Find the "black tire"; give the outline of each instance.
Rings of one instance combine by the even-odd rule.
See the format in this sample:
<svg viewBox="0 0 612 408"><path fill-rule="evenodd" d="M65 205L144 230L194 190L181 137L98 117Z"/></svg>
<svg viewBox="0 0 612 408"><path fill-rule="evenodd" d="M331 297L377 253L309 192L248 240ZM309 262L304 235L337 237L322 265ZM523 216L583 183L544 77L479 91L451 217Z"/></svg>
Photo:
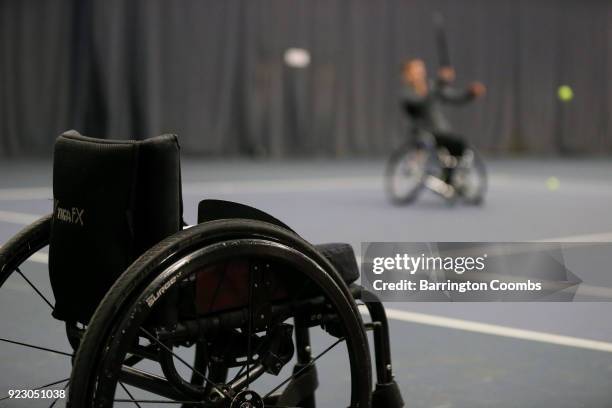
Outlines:
<svg viewBox="0 0 612 408"><path fill-rule="evenodd" d="M0 288L11 274L24 262L31 257L34 253L48 245L50 233L52 215L48 215L41 218L21 231L0 248Z"/></svg>
<svg viewBox="0 0 612 408"><path fill-rule="evenodd" d="M175 276L167 269L179 261L200 262L200 267L208 261L203 254L222 254L231 250L248 251L248 239L253 248L266 245L285 249L285 256L302 257L305 263L311 262L313 280L317 279L328 295L332 293L336 308L347 331L346 342L351 368L351 407L369 407L371 403L371 368L368 344L360 314L347 286L332 265L312 246L292 232L267 223L250 220L220 220L201 224L180 232L159 243L136 260L120 277L106 295L92 318L75 360L67 406L77 408L113 406L113 401L104 400L104 396L96 394L96 387L103 387L104 381L113 382L104 378L110 371L109 361L115 358L113 351L122 351L121 341L126 329L138 324L140 310L144 297L153 293Z"/></svg>
<svg viewBox="0 0 612 408"><path fill-rule="evenodd" d="M401 147L393 153L387 162L385 173L385 188L387 195L393 204L400 205L404 205L409 204L415 200L422 189L424 185L424 177L428 169L430 158L430 151L420 144L411 143ZM407 185L402 187L402 183Z"/></svg>
<svg viewBox="0 0 612 408"><path fill-rule="evenodd" d="M12 310L5 310L5 317L21 324L26 327L33 321L42 327L53 328L53 334L37 335L30 330L22 331L5 330L0 336L0 346L10 348L12 358L0 361L0 372L7 373L23 371L34 376L27 379L28 388L45 390L55 398L57 392L65 392L70 374L71 360L73 352L70 348L78 344L71 341L56 349L50 343L61 339L55 335L64 336L64 330L62 322L55 321L51 314L53 310L53 299L50 295L50 285L47 272L38 276L31 273L32 269L24 265L34 254L48 245L49 241L52 215L47 215L23 229L0 248L0 297L9 294L3 290L10 290L11 283L18 283L30 288L24 292L19 292L19 305L12 305ZM29 309L31 301L35 316L30 310L26 319L20 306L27 304ZM36 358L38 365L28 366L30 358ZM42 369L43 362L54 365L52 369ZM20 367L11 366L11 362L19 361ZM43 322L41 316L48 318L50 322ZM66 329L74 329L72 325L66 325ZM5 395L0 394L0 399L6 399ZM22 377L17 381L24 381Z"/></svg>
<svg viewBox="0 0 612 408"><path fill-rule="evenodd" d="M479 205L483 204L485 195L487 190L487 176L485 164L480 155L474 149L467 147L460 158L457 166L454 170L451 182L458 194L465 203L473 205Z"/></svg>

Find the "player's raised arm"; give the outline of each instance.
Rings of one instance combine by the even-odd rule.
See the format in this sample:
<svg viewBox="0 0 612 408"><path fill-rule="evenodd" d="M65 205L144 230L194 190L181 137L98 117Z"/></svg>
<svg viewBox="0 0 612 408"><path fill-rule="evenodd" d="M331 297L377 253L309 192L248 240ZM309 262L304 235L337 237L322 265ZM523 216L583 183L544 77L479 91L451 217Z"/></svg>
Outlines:
<svg viewBox="0 0 612 408"><path fill-rule="evenodd" d="M440 98L444 103L461 104L469 102L482 96L486 93L486 87L480 82L474 82L464 89L457 88L447 84L440 87L439 92Z"/></svg>

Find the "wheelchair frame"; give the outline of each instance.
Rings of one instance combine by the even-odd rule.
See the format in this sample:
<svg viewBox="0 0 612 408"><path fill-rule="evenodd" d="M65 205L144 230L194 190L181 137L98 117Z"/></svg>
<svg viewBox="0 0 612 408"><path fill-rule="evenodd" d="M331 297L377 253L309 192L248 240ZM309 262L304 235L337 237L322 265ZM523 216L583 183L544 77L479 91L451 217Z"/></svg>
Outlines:
<svg viewBox="0 0 612 408"><path fill-rule="evenodd" d="M355 284L347 286L334 267L316 249L292 232L265 222L243 219L232 219L206 222L183 230L164 240L143 254L120 276L103 300L86 329L67 321L66 333L75 355L70 380L68 407L110 407L119 400L107 399L104 386L114 391L118 384L130 395L123 383L178 401L183 401L182 407L279 407L284 406L315 407L315 391L318 384L315 362L328 351L313 357L310 342L310 329L319 325L337 339L332 346L346 341L351 369L351 407L402 407L403 402L397 385L393 379L388 324L383 305L371 293L367 293L367 309L372 321L364 325L355 301L363 298L366 290ZM176 320L156 331L154 336L148 333L150 343L145 346L139 344L141 334L133 332L164 309L157 310L181 279L207 265L237 257L256 260L249 265L249 311L242 308L182 321ZM187 381L179 375L173 361L178 357L172 350L173 345L206 341L206 333L238 329L244 341L244 327L248 327L246 371L227 383L219 385L228 368L235 367L245 352L244 345L231 347L227 352L233 359L205 372L207 362L198 342L191 379ZM0 288L15 270L24 277L19 268L30 256L48 244L52 215L48 215L22 230L0 249ZM311 280L322 293L303 298L298 297L273 302L261 291L269 277L263 275L271 259L282 262ZM290 377L263 397L249 390L249 385L263 373L277 374L294 356L293 328L295 332L296 364ZM371 365L366 331L373 331L377 383L373 391L371 384ZM165 378L134 368L135 364L146 360L160 363ZM266 355L253 358L251 342L270 348ZM260 316L268 325L254 326L254 316ZM259 338L253 330L266 330L266 337ZM293 317L294 328L283 322ZM281 323L272 328L272 321ZM283 392L275 393L285 385Z"/></svg>
<svg viewBox="0 0 612 408"><path fill-rule="evenodd" d="M385 171L385 187L388 196L393 203L399 205L409 204L415 200L421 191L425 188L444 198L448 202L452 204L459 198L463 198L467 203L479 205L483 202L487 186L487 175L484 163L474 148L465 144L464 151L460 157L450 153L443 144L438 144L434 133L421 129L414 129L413 133L414 137L410 142L406 143L392 153L387 163ZM397 175L395 174L398 167L407 159L408 155L415 151L421 151L427 157L421 168L422 174L417 179L413 188L404 193L398 193L395 184ZM479 183L476 194L471 197L466 196L459 186L457 186L453 176L459 170L476 171ZM469 165L462 164L461 160L466 157L467 151L471 156Z"/></svg>

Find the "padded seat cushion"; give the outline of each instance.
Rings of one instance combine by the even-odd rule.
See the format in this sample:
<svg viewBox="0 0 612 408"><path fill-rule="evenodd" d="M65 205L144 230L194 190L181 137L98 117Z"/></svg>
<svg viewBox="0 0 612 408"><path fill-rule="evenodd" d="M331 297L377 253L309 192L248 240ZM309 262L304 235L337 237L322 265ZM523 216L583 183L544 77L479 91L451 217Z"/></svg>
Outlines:
<svg viewBox="0 0 612 408"><path fill-rule="evenodd" d="M49 259L50 280L56 301L53 316L61 320L87 323L101 299L120 274L140 255L159 241L181 229L182 216L179 147L176 135L166 135L141 141L120 141L96 139L83 136L74 130L60 135L55 144L53 170L54 211L51 229Z"/></svg>
<svg viewBox="0 0 612 408"><path fill-rule="evenodd" d="M324 244L316 245L316 248L328 259L341 275L344 281L348 284L355 282L360 276L359 269L353 249L351 245L344 243L328 243Z"/></svg>

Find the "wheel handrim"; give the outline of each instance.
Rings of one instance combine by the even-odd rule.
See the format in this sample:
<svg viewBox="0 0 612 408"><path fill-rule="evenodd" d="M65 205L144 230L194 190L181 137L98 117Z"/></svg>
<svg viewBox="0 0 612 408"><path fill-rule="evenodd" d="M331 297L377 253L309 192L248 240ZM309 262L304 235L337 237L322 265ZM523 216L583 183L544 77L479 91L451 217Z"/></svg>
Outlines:
<svg viewBox="0 0 612 408"><path fill-rule="evenodd" d="M162 287L173 279L186 279L198 269L206 265L200 264L189 264L189 261L183 261L179 268L174 265L168 268L149 283L144 291L131 304L125 313L126 317L113 328L112 333L113 341L102 360L107 362L99 367L98 372L105 372L109 370L117 374L121 368L123 359L128 351L127 344L140 334L135 332L147 317L147 310L144 306L148 296L155 293L156 288ZM241 250L252 253L255 247L268 256L281 249L285 255L290 254L295 257L309 259L296 251L277 243L266 241L249 239L233 241L229 249L227 243L221 243L206 247L201 250L208 250L207 257L209 263L214 261L214 255L225 253L226 257L230 249L234 257L239 256ZM349 355L351 370L351 406L363 405L363 400L359 401L360 390L358 384L361 377L352 378L360 374L355 360L360 346L353 339L346 341L348 350L354 350ZM97 402L104 407L111 407L113 401L109 399L108 395L116 393L117 384L122 385L115 379L100 378L95 396ZM317 283L333 293L336 310L342 301L337 292L333 292L334 281L321 270L322 274L318 277L322 280ZM345 328L348 332L358 329L358 320L353 316L348 316L345 312L344 321L346 325L347 318L354 318L351 328ZM193 255L192 260L202 260L203 254ZM223 384L214 384L213 388L220 388L223 395ZM272 393L262 393L264 399L269 397ZM108 363L114 354L115 358L112 364ZM252 359L247 357L247 366ZM247 368L246 373L252 372ZM334 346L340 343L339 340ZM252 338L249 334L247 338Z"/></svg>

